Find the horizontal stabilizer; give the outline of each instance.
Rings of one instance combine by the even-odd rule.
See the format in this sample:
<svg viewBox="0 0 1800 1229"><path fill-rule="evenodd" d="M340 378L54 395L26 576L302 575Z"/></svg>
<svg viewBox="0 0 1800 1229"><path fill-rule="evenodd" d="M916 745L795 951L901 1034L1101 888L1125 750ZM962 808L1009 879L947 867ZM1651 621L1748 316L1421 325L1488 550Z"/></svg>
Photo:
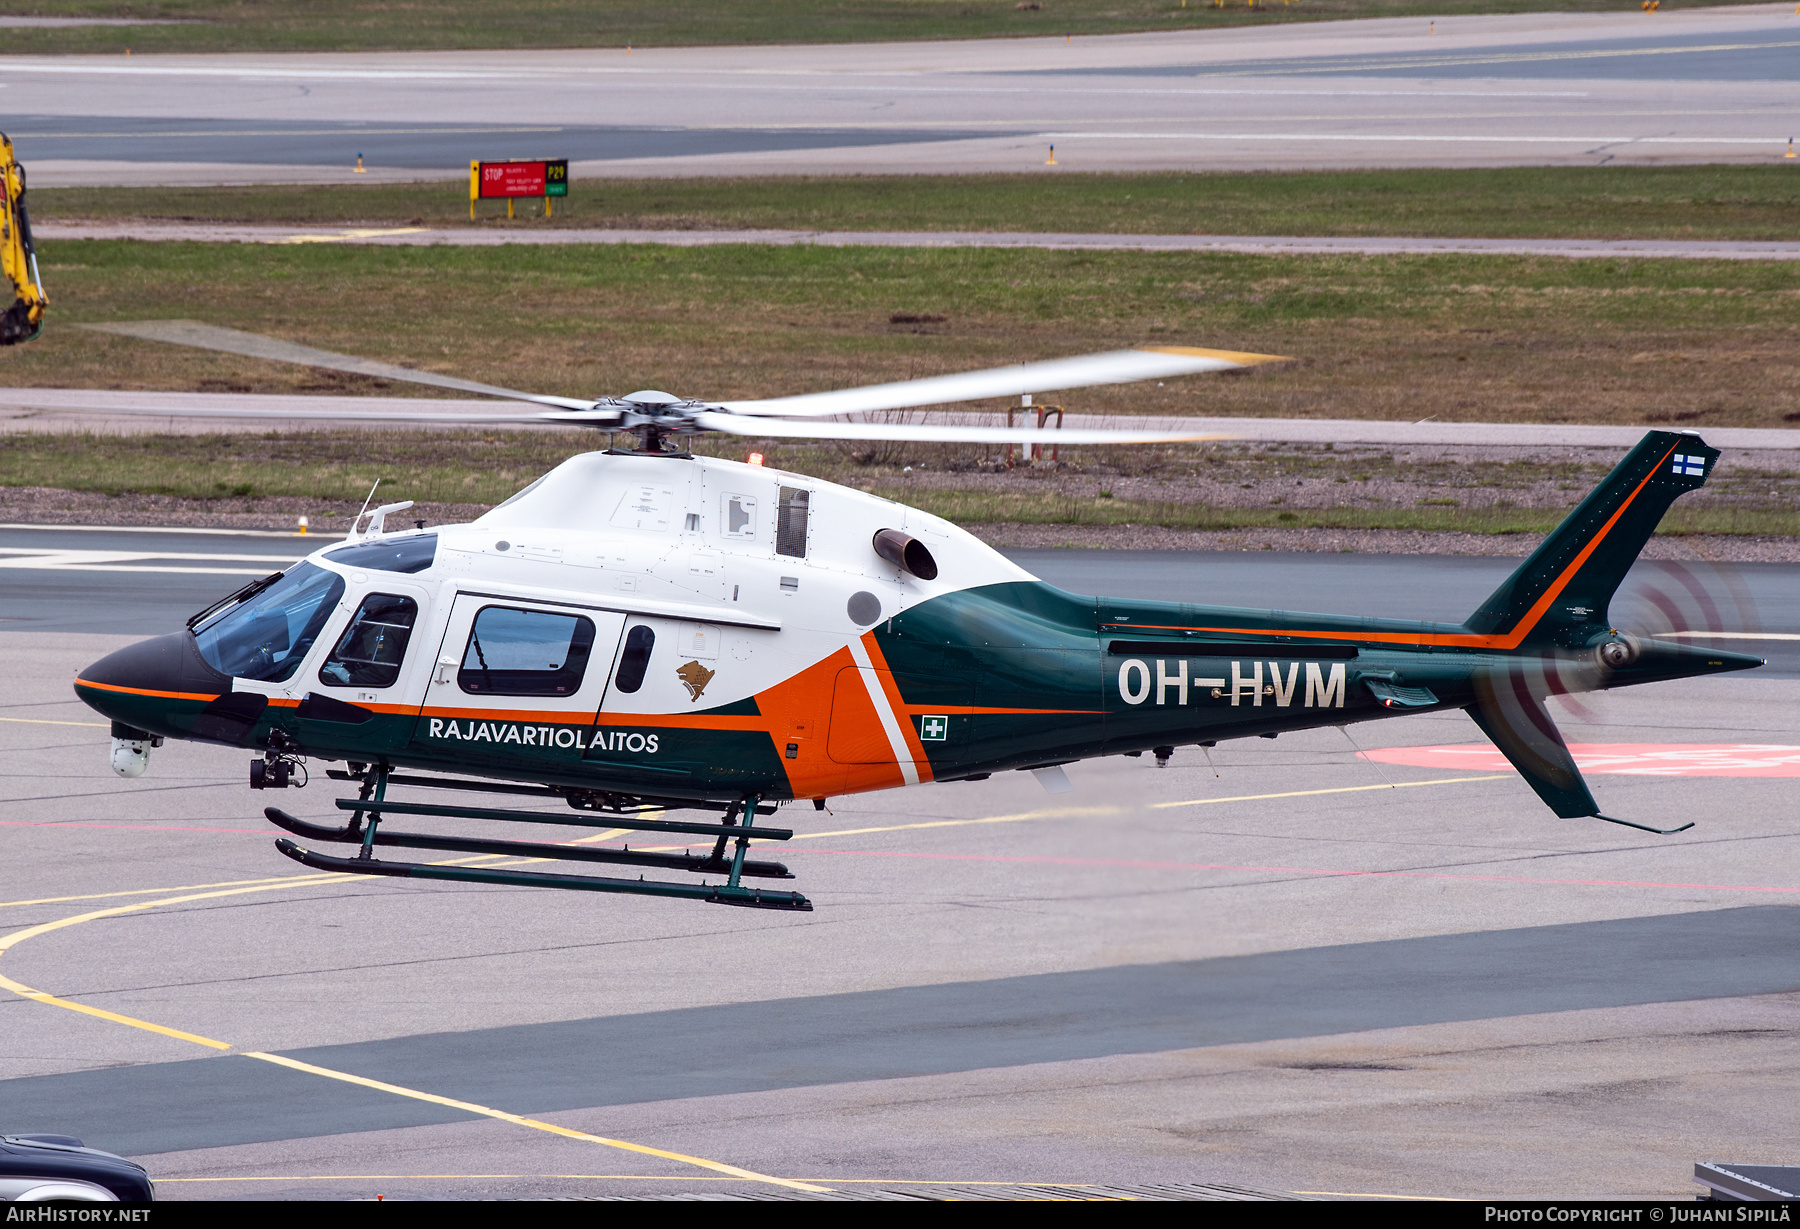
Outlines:
<svg viewBox="0 0 1800 1229"><path fill-rule="evenodd" d="M1561 735L1540 697L1534 694L1522 669L1478 673L1473 680L1477 701L1465 710L1546 804L1561 818L1592 817L1600 811Z"/></svg>

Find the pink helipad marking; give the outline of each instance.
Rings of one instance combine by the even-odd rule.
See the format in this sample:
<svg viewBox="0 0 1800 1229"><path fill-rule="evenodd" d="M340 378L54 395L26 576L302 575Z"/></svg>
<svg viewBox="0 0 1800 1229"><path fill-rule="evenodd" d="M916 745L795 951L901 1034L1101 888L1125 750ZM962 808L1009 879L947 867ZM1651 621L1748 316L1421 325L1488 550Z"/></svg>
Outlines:
<svg viewBox="0 0 1800 1229"><path fill-rule="evenodd" d="M1800 777L1800 746L1776 744L1572 744L1568 745L1579 767L1587 773L1665 776L1762 777ZM1458 769L1489 772L1509 770L1510 766L1504 756L1488 743L1387 748L1359 753L1365 758L1385 763L1441 769Z"/></svg>

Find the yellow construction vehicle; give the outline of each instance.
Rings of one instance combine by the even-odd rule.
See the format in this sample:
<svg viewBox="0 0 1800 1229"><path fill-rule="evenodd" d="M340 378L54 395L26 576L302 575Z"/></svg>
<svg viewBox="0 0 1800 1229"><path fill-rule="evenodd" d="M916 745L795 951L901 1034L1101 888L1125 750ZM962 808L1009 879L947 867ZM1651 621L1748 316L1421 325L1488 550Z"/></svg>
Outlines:
<svg viewBox="0 0 1800 1229"><path fill-rule="evenodd" d="M0 270L4 271L6 285L0 285L0 304L8 304L0 314L0 345L9 345L34 339L41 333L46 300L39 275L26 204L26 177L24 168L15 160L12 143L4 133L0 133L0 183L4 183L4 192L0 194Z"/></svg>

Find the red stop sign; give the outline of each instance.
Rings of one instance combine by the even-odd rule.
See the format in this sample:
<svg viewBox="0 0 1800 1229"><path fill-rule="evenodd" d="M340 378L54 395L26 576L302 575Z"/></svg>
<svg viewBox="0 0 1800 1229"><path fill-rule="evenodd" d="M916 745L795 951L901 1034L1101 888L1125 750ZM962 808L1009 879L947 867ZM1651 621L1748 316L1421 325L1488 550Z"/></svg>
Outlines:
<svg viewBox="0 0 1800 1229"><path fill-rule="evenodd" d="M481 163L479 167L479 196L484 198L541 197L546 195L546 161L520 162Z"/></svg>

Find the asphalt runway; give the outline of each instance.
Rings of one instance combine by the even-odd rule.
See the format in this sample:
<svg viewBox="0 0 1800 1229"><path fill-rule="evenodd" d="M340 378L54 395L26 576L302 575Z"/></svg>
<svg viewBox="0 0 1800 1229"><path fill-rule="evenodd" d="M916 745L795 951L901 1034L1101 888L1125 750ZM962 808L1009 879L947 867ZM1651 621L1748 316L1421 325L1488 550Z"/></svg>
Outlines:
<svg viewBox="0 0 1800 1229"><path fill-rule="evenodd" d="M29 145L34 158L50 161L81 159L110 162L134 162L150 151L152 161L338 165L347 151L384 168L437 171L476 159L542 156L592 162L655 156L697 158L723 153L787 151L958 139L954 130L849 131L841 129L677 129L668 127L483 125L470 123L408 124L260 120L250 125L240 120L120 116L72 117L21 115L7 121L19 130L18 146Z"/></svg>
<svg viewBox="0 0 1800 1229"><path fill-rule="evenodd" d="M1644 80L1722 82L1790 82L1800 78L1800 32L1792 27L1748 30L1726 37L1685 34L1666 37L1622 38L1390 54L1372 53L1349 56L1308 56L1234 62L1226 66L1201 63L1160 65L1135 69L1088 70L1113 75L1168 77L1333 75L1448 80L1510 78L1533 80Z"/></svg>
<svg viewBox="0 0 1800 1229"><path fill-rule="evenodd" d="M1700 822L1674 838L1552 817L1512 774L1369 763L1355 749L1479 743L1460 713L1237 743L1179 751L1168 770L1120 757L1069 766L1075 793L1047 796L1027 773L783 810L798 838L781 849L817 911L785 916L675 902L295 874L258 811L272 802L317 823L334 814L330 781L274 797L245 789L243 752L168 744L135 782L105 769L106 728L67 689L73 671L296 553L293 537L0 529L8 683L0 707L0 978L0 1131L67 1131L145 1162L165 1199L750 1194L949 1192L950 1185L1229 1183L1273 1193L1688 1197L1696 1158L1791 1163L1800 927L1792 669L1584 696L1558 713L1571 743L1748 749L1787 768L1697 767L1691 758L1589 773L1610 814ZM1055 583L1143 596L1461 614L1511 565L1504 559L1014 551ZM1743 567L1699 586L1795 617L1800 567Z"/></svg>
<svg viewBox="0 0 1800 1229"><path fill-rule="evenodd" d="M38 184L277 182L461 176L474 157L571 157L575 186L616 175L1045 172L1052 143L1059 168L1099 170L1772 160L1783 155L1800 89L1800 25L1787 5L1759 5L1662 13L1526 14L1442 20L1389 19L1083 38L857 45L368 54L0 58L11 135Z"/></svg>

